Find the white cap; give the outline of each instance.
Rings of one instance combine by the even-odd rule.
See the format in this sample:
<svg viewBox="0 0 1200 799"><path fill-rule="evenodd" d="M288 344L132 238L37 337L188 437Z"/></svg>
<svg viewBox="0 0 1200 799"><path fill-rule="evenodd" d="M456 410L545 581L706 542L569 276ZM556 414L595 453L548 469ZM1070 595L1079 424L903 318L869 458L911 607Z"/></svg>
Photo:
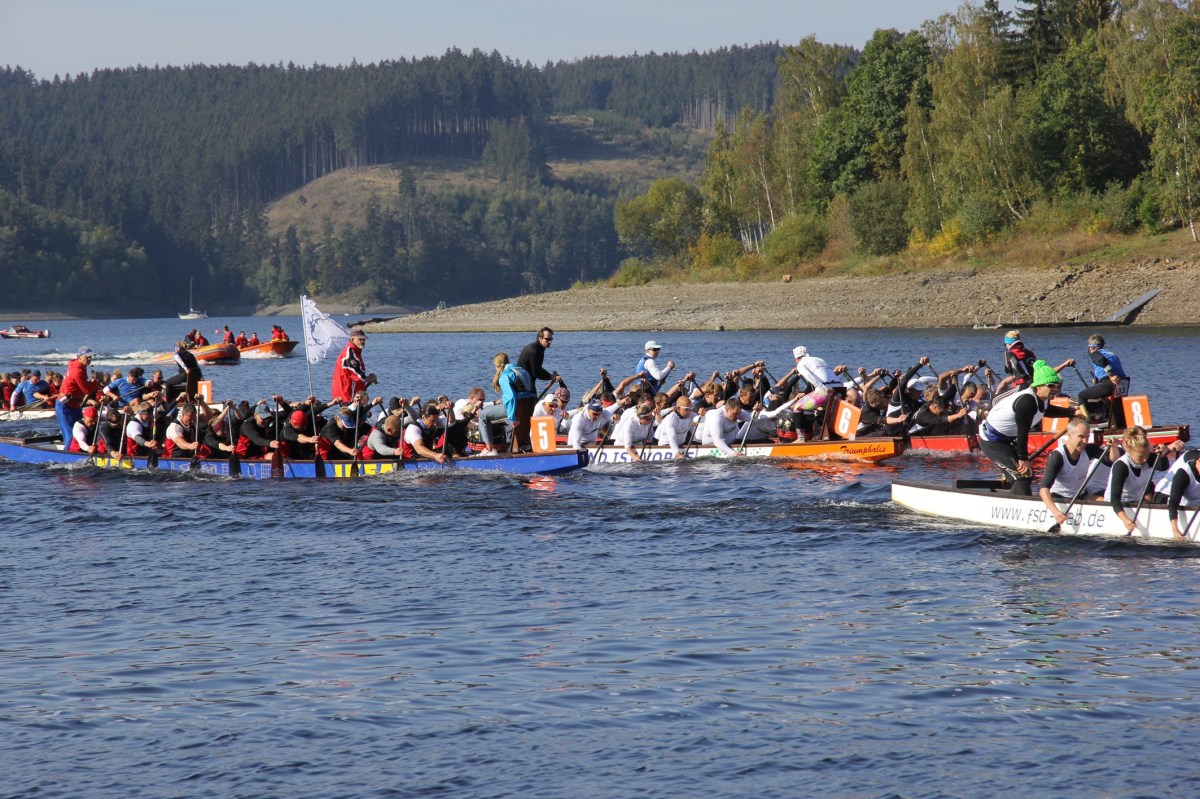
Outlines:
<svg viewBox="0 0 1200 799"><path fill-rule="evenodd" d="M648 351L651 350L658 350L662 349L662 345L654 340L650 340L645 343L644 350Z"/></svg>
<svg viewBox="0 0 1200 799"><path fill-rule="evenodd" d="M801 345L797 346L793 349L793 356L798 359L807 356L808 352L805 346Z"/></svg>

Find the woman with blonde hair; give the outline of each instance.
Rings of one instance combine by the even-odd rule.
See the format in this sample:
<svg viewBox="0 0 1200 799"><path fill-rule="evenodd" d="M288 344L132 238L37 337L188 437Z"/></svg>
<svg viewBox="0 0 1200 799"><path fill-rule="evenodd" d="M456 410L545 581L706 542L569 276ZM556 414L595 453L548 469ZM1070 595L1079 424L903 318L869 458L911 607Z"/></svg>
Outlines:
<svg viewBox="0 0 1200 799"><path fill-rule="evenodd" d="M1166 452L1180 452L1184 446L1182 441L1174 441L1168 448L1161 445L1152 450L1146 431L1137 425L1128 429L1124 435L1122 443L1125 452L1113 465L1104 499L1110 503L1114 512L1125 526L1128 534L1132 534L1136 528L1136 517L1145 498L1154 492L1154 473L1171 467ZM1135 508L1132 518L1126 511L1127 504L1133 504Z"/></svg>

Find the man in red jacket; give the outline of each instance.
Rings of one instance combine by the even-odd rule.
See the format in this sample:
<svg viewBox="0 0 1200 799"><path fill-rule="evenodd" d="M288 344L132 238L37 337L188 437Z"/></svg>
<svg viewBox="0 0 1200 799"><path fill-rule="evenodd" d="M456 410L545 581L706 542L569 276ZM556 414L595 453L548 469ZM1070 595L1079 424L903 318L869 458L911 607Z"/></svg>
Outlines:
<svg viewBox="0 0 1200 799"><path fill-rule="evenodd" d="M64 447L68 446L72 438L74 425L82 418L82 409L84 402L91 394L91 388L88 378L87 371L94 355L90 348L84 347L77 351L77 356L68 363L66 375L58 392L58 398L55 404L56 417L62 432Z"/></svg>
<svg viewBox="0 0 1200 799"><path fill-rule="evenodd" d="M332 382L332 398L335 403L348 404L362 391L377 381L374 373L368 374L362 356L362 350L367 337L360 327L351 330L350 339L339 355L334 367Z"/></svg>

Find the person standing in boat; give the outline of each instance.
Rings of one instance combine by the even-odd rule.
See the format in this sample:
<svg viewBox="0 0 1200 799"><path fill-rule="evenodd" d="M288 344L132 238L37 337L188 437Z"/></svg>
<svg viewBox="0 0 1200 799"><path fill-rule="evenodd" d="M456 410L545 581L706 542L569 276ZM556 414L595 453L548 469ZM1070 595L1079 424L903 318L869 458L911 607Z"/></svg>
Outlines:
<svg viewBox="0 0 1200 799"><path fill-rule="evenodd" d="M1074 414L1071 409L1047 404L1049 400L1058 394L1061 384L1061 376L1042 359L1033 364L1031 383L1029 387L1012 391L996 399L985 421L980 427L979 439L982 452L999 467L1004 477L1011 482L1011 494L1029 497L1032 493L1032 469L1028 449L1028 437L1031 430L1044 417L1066 417Z"/></svg>
<svg viewBox="0 0 1200 799"><path fill-rule="evenodd" d="M1021 339L1021 331L1013 329L1007 332L1004 338L1005 347L1004 366L1005 373L1011 377L1010 385L1017 388L1023 388L1029 385L1033 372L1033 366L1036 360L1036 356L1031 350L1027 349Z"/></svg>
<svg viewBox="0 0 1200 799"><path fill-rule="evenodd" d="M332 379L332 398L335 403L349 404L358 394L377 381L374 373L367 373L362 353L367 337L362 328L355 328L351 331L349 340L339 355L334 367Z"/></svg>
<svg viewBox="0 0 1200 799"><path fill-rule="evenodd" d="M90 397L92 391L87 374L87 369L93 358L93 352L90 348L84 347L79 349L75 358L68 362L66 375L60 387L55 404L55 414L60 427L64 446L68 446L72 439L75 423L81 420L84 402Z"/></svg>
<svg viewBox="0 0 1200 799"><path fill-rule="evenodd" d="M654 340L648 340L644 346L644 352L637 365L635 372L647 390L649 396L653 396L658 393L663 382L675 366L674 362L669 360L664 368L658 366L656 360L662 348L661 344Z"/></svg>
<svg viewBox="0 0 1200 799"><path fill-rule="evenodd" d="M1127 395L1130 381L1118 356L1107 347L1104 338L1097 333L1088 338L1087 347L1092 366L1093 384L1079 393L1076 397L1078 403L1086 407L1089 402L1103 400ZM1123 426L1124 420L1117 403L1113 403L1114 418L1109 421L1109 428Z"/></svg>
<svg viewBox="0 0 1200 799"><path fill-rule="evenodd" d="M194 401L197 397L199 386L202 375L198 361L188 349L185 341L177 341L173 358L179 372L163 382L166 393L166 400L169 404L182 394L190 401Z"/></svg>
<svg viewBox="0 0 1200 799"><path fill-rule="evenodd" d="M1111 469L1120 454L1115 439L1109 448L1091 442L1091 429L1087 420L1077 417L1068 422L1067 432L1047 458L1038 494L1058 525L1066 524L1068 517L1056 506L1056 501L1070 502L1073 498L1088 499L1103 495Z"/></svg>

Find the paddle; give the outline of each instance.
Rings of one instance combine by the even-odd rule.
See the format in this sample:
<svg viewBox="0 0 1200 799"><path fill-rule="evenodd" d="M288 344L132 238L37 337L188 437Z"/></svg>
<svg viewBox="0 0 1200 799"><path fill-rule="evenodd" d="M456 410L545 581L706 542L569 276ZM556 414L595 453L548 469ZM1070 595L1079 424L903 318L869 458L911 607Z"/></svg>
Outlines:
<svg viewBox="0 0 1200 799"><path fill-rule="evenodd" d="M737 453L740 454L744 453L746 443L752 428L757 418L759 411L756 409L751 412L751 418L747 424L746 429L738 448Z"/></svg>
<svg viewBox="0 0 1200 799"><path fill-rule="evenodd" d="M1196 510L1198 511L1193 512L1191 519L1189 519L1188 523L1185 527L1183 534L1184 540L1188 540L1189 536L1189 532L1193 524L1198 516L1200 516L1200 510Z"/></svg>
<svg viewBox="0 0 1200 799"><path fill-rule="evenodd" d="M231 449L228 461L229 474L233 477L241 477L241 470L240 459L238 455L234 438L232 425L227 425L228 429L230 445Z"/></svg>
<svg viewBox="0 0 1200 799"><path fill-rule="evenodd" d="M129 423L127 419L122 419L122 430L117 453L117 464L118 468L123 468L124 454L124 443Z"/></svg>
<svg viewBox="0 0 1200 799"><path fill-rule="evenodd" d="M146 461L146 467L148 471L154 471L158 468L157 431L158 409L157 401L151 410L152 418L152 433Z"/></svg>
<svg viewBox="0 0 1200 799"><path fill-rule="evenodd" d="M360 412L361 402L355 402L355 425L352 435L353 457L352 467L349 477L354 478L359 477L359 434Z"/></svg>
<svg viewBox="0 0 1200 799"><path fill-rule="evenodd" d="M1030 464L1043 454L1053 445L1059 441L1069 431L1065 426L1064 429L1044 444L1041 447L1028 457Z"/></svg>
<svg viewBox="0 0 1200 799"><path fill-rule="evenodd" d="M197 407L195 422L194 442L197 446L192 451L192 456L189 465L189 471L195 472L200 470L200 459L199 455L200 443L200 421L199 412Z"/></svg>
<svg viewBox="0 0 1200 799"><path fill-rule="evenodd" d="M1064 515L1069 516L1070 511L1084 491L1088 483L1102 460L1102 456L1095 459L1091 464L1082 482L1067 506L1063 511ZM1046 531L1052 533L1056 533L1060 531L1061 527L1060 523L1056 522Z"/></svg>
<svg viewBox="0 0 1200 799"><path fill-rule="evenodd" d="M274 411L275 435L275 439L276 447L272 453L270 461L271 477L275 479L284 479L283 459L279 447L280 440L279 436L280 432L279 423L279 409L277 404Z"/></svg>
<svg viewBox="0 0 1200 799"><path fill-rule="evenodd" d="M1153 452L1150 458L1148 458L1145 467L1147 470L1147 477L1142 487L1138 503L1133 516L1131 520L1134 525L1136 531L1136 522L1142 506L1146 498L1149 488L1154 476L1154 464L1158 462L1159 453ZM1127 532L1127 536L1132 536L1134 531Z"/></svg>
<svg viewBox="0 0 1200 799"><path fill-rule="evenodd" d="M313 462L315 479L323 480L327 478L324 461L320 449L320 435L317 426L317 414L312 406L310 406L310 412L312 415L312 420L314 436L317 440L313 442L314 450L314 457Z"/></svg>
<svg viewBox="0 0 1200 799"><path fill-rule="evenodd" d="M89 453L87 461L89 465L96 465L95 462L97 443L99 439L100 425L100 415L102 408L97 406L96 424L94 429Z"/></svg>
<svg viewBox="0 0 1200 799"><path fill-rule="evenodd" d="M661 419L659 418L656 409L655 414L656 422L648 429L639 457L644 459L649 442L657 428L661 423ZM672 406L662 418L664 419L676 410Z"/></svg>
<svg viewBox="0 0 1200 799"><path fill-rule="evenodd" d="M1085 389L1089 387L1085 377L1078 367L1072 364L1072 366L1079 379L1080 379L1082 384Z"/></svg>
<svg viewBox="0 0 1200 799"><path fill-rule="evenodd" d="M47 402L48 398L43 398L20 407L11 409L11 412L17 413L35 409L40 406L43 405Z"/></svg>

